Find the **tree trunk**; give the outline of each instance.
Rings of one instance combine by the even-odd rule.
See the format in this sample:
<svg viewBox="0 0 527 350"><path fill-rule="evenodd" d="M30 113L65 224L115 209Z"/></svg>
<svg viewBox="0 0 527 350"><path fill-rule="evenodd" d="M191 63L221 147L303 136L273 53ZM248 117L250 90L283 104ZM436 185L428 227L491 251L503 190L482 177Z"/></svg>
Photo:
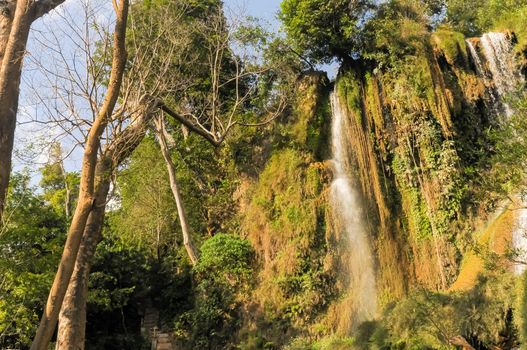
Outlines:
<svg viewBox="0 0 527 350"><path fill-rule="evenodd" d="M166 139L166 131L164 127L164 121L162 117L160 117L155 121L156 125L156 130L162 154L166 164L169 176L170 185L177 207L180 224L183 236L183 241L188 255L193 265L196 265L199 255L190 235L186 216L176 180L175 170L175 166L170 156Z"/></svg>
<svg viewBox="0 0 527 350"><path fill-rule="evenodd" d="M102 228L105 216L106 203L110 185L110 161L106 160L98 164L97 172L98 182L95 198L94 207L90 214L85 228L77 257L73 274L70 280L66 295L60 313L56 349L59 350L84 350L85 340L86 318L86 304L88 289L88 279L91 267L98 242L102 239Z"/></svg>
<svg viewBox="0 0 527 350"><path fill-rule="evenodd" d="M19 0L21 1L10 1L2 5L2 12L0 15L0 54L2 61L0 72L0 223L1 221L10 178L12 155L16 123L16 117L18 106L19 88L23 57L29 33L29 28L31 24L28 20L26 13L26 9L28 5L28 1Z"/></svg>
<svg viewBox="0 0 527 350"><path fill-rule="evenodd" d="M0 69L0 224L2 220L2 216L5 204L11 169L12 155L18 106L20 80L24 55L31 25L36 20L60 4L65 0L5 0L0 3L0 58L1 62Z"/></svg>
<svg viewBox="0 0 527 350"><path fill-rule="evenodd" d="M75 268L67 290L66 296L61 308L56 349L64 350L68 349L83 350L85 346L86 308L86 302L88 290L88 280L90 271L97 245L102 237L102 227L104 222L106 205L110 184L111 176L118 167L138 146L146 133L147 127L153 117L156 106L152 101L146 101L146 107L137 111L141 116L137 118L136 122L117 135L115 139L108 145L97 163L97 182L94 207L89 216L75 264Z"/></svg>
<svg viewBox="0 0 527 350"><path fill-rule="evenodd" d="M95 170L98 152L101 142L101 137L108 123L111 119L119 94L122 82L126 61L125 39L129 0L120 0L120 6L116 7L116 19L113 48L112 67L106 95L100 110L90 129L87 139L83 159L78 202L69 230L61 260L53 282L41 320L30 350L46 350L54 332L60 311L74 268L81 241L89 215L93 208L94 200Z"/></svg>

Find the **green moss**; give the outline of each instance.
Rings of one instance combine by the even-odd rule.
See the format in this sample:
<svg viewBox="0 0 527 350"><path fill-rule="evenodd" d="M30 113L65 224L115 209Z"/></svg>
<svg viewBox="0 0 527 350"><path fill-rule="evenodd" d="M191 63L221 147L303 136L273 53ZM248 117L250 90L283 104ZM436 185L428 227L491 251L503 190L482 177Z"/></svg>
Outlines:
<svg viewBox="0 0 527 350"><path fill-rule="evenodd" d="M308 149L315 155L317 159L323 159L327 154L329 149L327 147L329 135L329 127L332 116L331 106L329 99L329 92L326 90L320 92L314 117L308 125L307 134L307 143Z"/></svg>
<svg viewBox="0 0 527 350"><path fill-rule="evenodd" d="M344 74L340 75L336 83L337 85L337 91L340 98L345 101L347 106L354 115L357 120L357 122L360 126L362 123L362 102L361 83L357 75L359 75L352 70L347 70Z"/></svg>
<svg viewBox="0 0 527 350"><path fill-rule="evenodd" d="M525 20L527 17L527 6L517 8L515 11L508 12L496 19L493 28L494 31L509 31L514 33L518 41L518 42L515 48L517 52L525 54L527 51L527 27L525 24ZM523 59L527 61L527 57Z"/></svg>
<svg viewBox="0 0 527 350"><path fill-rule="evenodd" d="M432 236L432 225L428 213L427 203L423 198L420 188L419 188L417 180L413 178L415 170L412 165L411 161L406 157L396 154L392 163L392 168L398 181L399 189L401 196L402 205L405 212L407 227L412 237L420 240L428 238Z"/></svg>
<svg viewBox="0 0 527 350"><path fill-rule="evenodd" d="M299 84L299 90L293 120L287 131L291 136L297 147L308 151L318 159L322 159L326 153L328 133L331 117L331 109L329 101L329 94L327 77L322 74L314 73L305 77L303 81Z"/></svg>
<svg viewBox="0 0 527 350"><path fill-rule="evenodd" d="M410 189L405 192L403 192L403 196L407 197L407 199L410 204L410 210L408 214L409 216L409 222L412 228L413 233L415 238L419 240L426 239L432 237L432 225L430 219L428 215L427 205L420 192L416 189Z"/></svg>
<svg viewBox="0 0 527 350"><path fill-rule="evenodd" d="M293 325L306 325L323 311L334 290L331 273L323 271L323 259L326 252L324 208L321 198L324 187L322 174L318 163L313 163L313 156L305 151L289 148L274 151L254 188L254 195L246 214L246 227L249 232L249 237L259 252L273 258L263 267L262 288L257 292L264 306L265 316L273 325L269 327L269 332L286 324Z"/></svg>
<svg viewBox="0 0 527 350"><path fill-rule="evenodd" d="M433 43L444 53L447 60L450 64L459 64L463 65L468 61L466 44L465 40L465 36L461 33L455 31L448 27L443 25L438 28L432 37Z"/></svg>

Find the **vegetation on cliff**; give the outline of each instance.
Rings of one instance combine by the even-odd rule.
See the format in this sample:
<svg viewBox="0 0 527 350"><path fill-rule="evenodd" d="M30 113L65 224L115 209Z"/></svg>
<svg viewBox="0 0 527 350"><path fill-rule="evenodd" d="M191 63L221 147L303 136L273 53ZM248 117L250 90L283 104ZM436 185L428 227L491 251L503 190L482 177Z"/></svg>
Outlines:
<svg viewBox="0 0 527 350"><path fill-rule="evenodd" d="M73 344L90 349L145 349L166 335L177 349L508 349L525 346L527 339L527 291L520 231L526 187L527 137L525 78L527 70L527 5L524 0L418 0L362 1L283 0L280 15L285 35L271 34L251 18L227 18L221 0L131 2L129 23L120 39L129 54L122 57L122 90L116 94L117 111L60 125L75 139L102 123L110 123L98 134L91 196L83 197L86 167L69 172L66 152L56 140L50 140L46 165L39 168L38 185L24 172L13 173L0 232L0 347L28 349L46 305L46 298L80 197L89 213L70 285L85 282L65 296L82 300L62 303L57 349ZM358 194L353 217L367 234L374 268L375 316L365 321L353 313L362 300L355 288L350 245L358 243L341 230L330 192L336 179L332 126L336 106L342 114L349 181ZM111 39L105 35L93 46L86 73L98 93L110 89L115 66L106 51ZM510 69L517 85L503 93L495 70ZM88 94L59 95L64 91L57 88L58 99L86 97L72 111L98 108ZM514 65L507 66L484 55L491 44L495 54L509 54ZM327 63L341 65L333 82L316 68ZM49 114L59 109L42 97ZM92 254L82 249L92 239Z"/></svg>

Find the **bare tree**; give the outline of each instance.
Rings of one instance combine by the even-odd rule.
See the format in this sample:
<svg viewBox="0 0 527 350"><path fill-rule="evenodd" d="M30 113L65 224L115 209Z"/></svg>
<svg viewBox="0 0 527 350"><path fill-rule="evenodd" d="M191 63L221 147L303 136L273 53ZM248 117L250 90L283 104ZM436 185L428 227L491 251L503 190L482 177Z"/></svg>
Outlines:
<svg viewBox="0 0 527 350"><path fill-rule="evenodd" d="M196 75L206 73L206 77L210 84L204 87L196 97L191 85L178 93L178 101L167 97L159 102L160 108L169 116L206 140L215 147L220 147L233 128L241 126L264 126L280 115L286 104L285 97L278 94L271 96L277 99L273 104L270 97L267 104L260 105L258 112L254 106L254 102L259 99L259 83L276 67L260 64L262 49L261 43L251 43L255 35L252 28L243 15L235 15L229 22L226 18L222 6L218 6L206 19L198 21L194 26L192 34L200 38L203 52L196 63L199 70ZM169 32L168 40L178 40L171 37Z"/></svg>
<svg viewBox="0 0 527 350"><path fill-rule="evenodd" d="M94 208L89 216L79 251L72 278L61 310L57 343L57 349L83 349L85 341L86 303L89 273L93 257L98 243L102 237L101 233L110 182L118 167L138 145L142 139L150 122L159 106L159 100L152 97L168 90L167 82L161 78L168 75L168 71L174 61L175 52L184 42L184 36L180 40L167 47L159 40L152 41L149 50L141 51L136 49L129 62L129 68L125 75L121 92L119 112L126 116L118 119L111 126L111 131L107 137L105 148L99 158L97 170L97 188ZM94 62L93 52L87 49L83 51L89 62ZM183 85L184 81L171 81L172 90ZM162 59L151 53L169 49L166 55L161 55ZM173 12L173 18L179 19L178 12ZM89 72L97 72L97 69L91 68ZM92 78L91 81L96 84L98 79ZM186 60L183 56L179 54L179 59ZM132 117L126 117L127 113L132 113ZM83 96L88 97L88 93Z"/></svg>
<svg viewBox="0 0 527 350"><path fill-rule="evenodd" d="M50 120L41 121L47 125L50 121L62 128L65 134L78 139L85 148L78 208L73 217L64 254L33 349L44 349L55 326L57 307L61 307L57 349L84 348L88 275L97 244L101 238L101 231L111 180L118 166L136 147L144 135L150 121L159 110L169 115L185 127L201 136L216 147L220 146L233 128L238 125L245 125L246 108L257 93L256 77L269 69L247 65L248 61L235 54L232 45L234 34L230 34L220 8L207 20L200 20L191 26L183 19L187 14L188 5L183 1L170 4L176 8L162 8L166 15L139 17L131 16L131 29L129 45L131 53L126 73L120 59L124 54L124 36L126 17L118 13L113 48L113 62L105 99L100 108L98 101L99 87L104 79L104 65L98 65L96 61L103 62L107 44L103 39L97 53L90 49L90 41L83 35L77 36L86 61L86 75L79 73L78 67L69 65L67 59L63 59L66 70L58 75L48 71L50 78L49 83L56 86L54 93L68 109L63 110L42 100L48 109ZM166 162L183 229L187 250L194 263L198 258L186 221L181 197L178 192L173 165ZM265 124L276 117L285 106L281 101L271 110L256 117L264 116L264 121L253 125ZM201 39L209 38L204 52L196 56L194 38L197 33ZM114 99L110 110L107 103L109 94L120 96L118 107ZM214 83L204 89L197 82L206 77ZM170 159L166 141L163 153L165 160ZM84 100L84 110L75 105L78 98ZM55 79L66 81L67 88L55 83ZM86 110L94 115L91 119L86 117ZM162 119L157 128L163 131ZM224 67L227 63L230 67L228 74ZM68 282L66 296L62 294ZM73 32L79 29L70 24ZM214 34L222 39L211 39ZM118 81L117 71L122 79ZM82 132L87 126L89 131Z"/></svg>
<svg viewBox="0 0 527 350"><path fill-rule="evenodd" d="M30 29L33 22L65 1L63 0L6 0L0 3L0 57L1 61L0 70L0 222L1 222L10 175L14 137L18 107L19 89L22 65Z"/></svg>
<svg viewBox="0 0 527 350"><path fill-rule="evenodd" d="M97 162L95 187L94 204L85 227L74 270L61 311L57 341L57 349L84 349L85 339L86 311L86 303L88 288L88 278L94 254L98 243L102 238L102 230L112 177L118 167L135 149L144 137L148 126L156 110L156 105L151 101L144 100L139 103L145 108L140 108L134 112L134 116L130 117L132 123L121 132L114 136L112 142L108 143Z"/></svg>
<svg viewBox="0 0 527 350"><path fill-rule="evenodd" d="M111 72L106 95L98 114L91 127L87 139L83 159L78 202L69 230L64 250L38 329L31 347L32 350L46 350L53 334L65 294L74 269L78 251L88 218L94 206L95 196L95 175L98 153L101 142L101 137L112 117L119 94L127 58L125 46L128 11L129 4L128 0L113 1L116 14Z"/></svg>
<svg viewBox="0 0 527 350"><path fill-rule="evenodd" d="M167 139L167 132L165 128L163 115L161 114L155 121L156 134L158 139L163 157L165 161L169 177L170 186L176 203L180 225L183 236L183 242L190 260L193 265L196 265L198 260L199 254L191 237L183 203L177 183L175 167L170 155Z"/></svg>

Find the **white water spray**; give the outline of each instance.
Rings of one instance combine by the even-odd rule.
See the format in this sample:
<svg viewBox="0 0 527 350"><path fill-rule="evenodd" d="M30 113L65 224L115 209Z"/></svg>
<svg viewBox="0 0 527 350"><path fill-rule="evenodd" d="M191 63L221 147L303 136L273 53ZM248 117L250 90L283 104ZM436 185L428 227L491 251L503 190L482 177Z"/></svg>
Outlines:
<svg viewBox="0 0 527 350"><path fill-rule="evenodd" d="M495 112L499 110L501 105L506 115L510 116L514 113L510 106L506 103L505 99L507 95L515 91L521 84L523 80L520 72L516 64L511 40L505 33L493 32L485 33L480 39L481 49L481 55L476 49L470 40L466 40L470 55L475 65L478 76L484 79L486 85L489 90L492 106L489 107ZM486 63L484 65L482 57Z"/></svg>
<svg viewBox="0 0 527 350"><path fill-rule="evenodd" d="M527 209L518 209L517 220L512 232L512 245L515 250L518 254L516 260L523 262L527 261ZM522 274L527 268L526 264L518 263L513 264L514 273L518 275Z"/></svg>
<svg viewBox="0 0 527 350"><path fill-rule="evenodd" d="M473 44L471 40L466 40L466 43L469 50L469 52L472 58L476 68L476 73L481 77L485 77L486 75L484 67L480 57L476 49Z"/></svg>
<svg viewBox="0 0 527 350"><path fill-rule="evenodd" d="M486 85L489 90L492 106L487 106L497 113L502 105L506 116L510 117L514 112L512 108L506 102L505 97L520 87L523 82L523 78L516 64L511 40L505 33L490 32L483 35L480 39L481 49L481 55L478 53L471 40L467 40L467 47L475 65L478 76L484 79ZM522 261L527 261L527 209L517 209L516 222L512 230L512 247L518 252L517 260ZM513 270L515 274L521 274L526 270L527 266L520 263L513 263ZM487 62L486 69L482 58ZM521 202L525 203L527 202L524 198Z"/></svg>
<svg viewBox="0 0 527 350"><path fill-rule="evenodd" d="M497 32L490 32L483 35L480 40L482 46L487 60L490 71L498 93L502 97L516 89L521 81L521 77L514 60L513 47L511 41L506 34Z"/></svg>
<svg viewBox="0 0 527 350"><path fill-rule="evenodd" d="M497 93L493 87L493 82L492 77L487 73L485 69L482 61L472 41L467 39L466 42L470 55L475 65L477 75L482 78L487 89L490 101L485 101L485 106L495 115L499 114L499 105L500 107L499 97ZM507 109L508 105L503 108Z"/></svg>
<svg viewBox="0 0 527 350"><path fill-rule="evenodd" d="M331 94L331 103L333 116L332 125L332 145L334 172L330 192L330 202L336 227L346 243L349 256L349 286L352 299L352 315L354 324L373 319L376 313L377 303L374 263L369 238L362 222L362 212L358 196L352 185L349 175L350 171L349 136L349 125L336 92Z"/></svg>

